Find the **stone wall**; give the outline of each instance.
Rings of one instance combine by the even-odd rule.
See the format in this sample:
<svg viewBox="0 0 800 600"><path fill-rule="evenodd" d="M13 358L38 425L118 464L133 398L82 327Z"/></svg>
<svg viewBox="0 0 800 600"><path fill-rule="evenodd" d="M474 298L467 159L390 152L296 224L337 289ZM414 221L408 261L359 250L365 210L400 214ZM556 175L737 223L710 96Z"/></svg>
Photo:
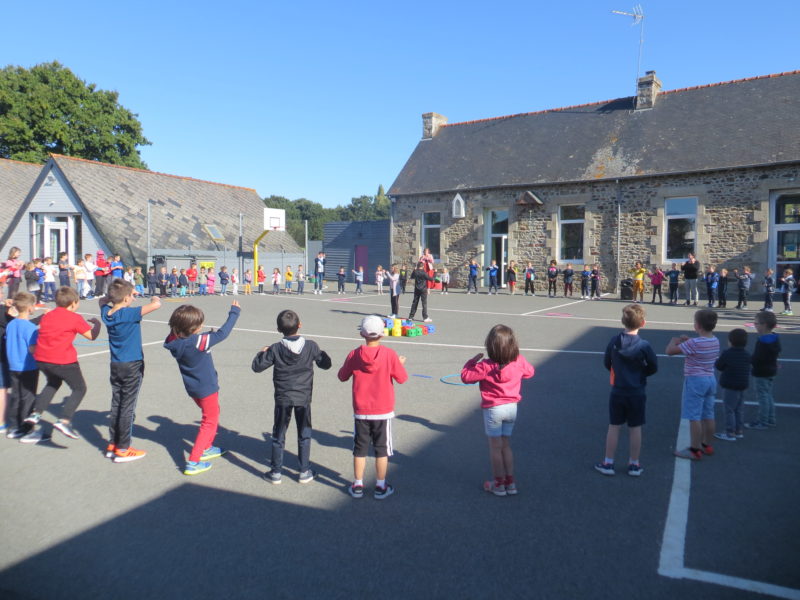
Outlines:
<svg viewBox="0 0 800 600"><path fill-rule="evenodd" d="M458 190L465 203L465 218L452 218L452 203L456 192L403 196L393 200L393 262L413 264L420 255L420 217L423 212L439 211L441 215L441 263L451 271L452 287L465 286L467 277L466 263L473 257L482 265L489 263L484 257L484 214L488 209L509 209L509 257L523 267L530 259L539 273L536 290L547 288L542 273L557 250L559 205L578 204L585 206L584 261L600 263L604 291L614 292L619 279L618 264L623 276L636 260L669 268L664 255L664 204L668 197L697 196L696 253L700 262L730 269L749 264L757 275L764 271L768 260L769 210L770 192L800 187L800 165L749 168L681 175L536 186L524 188L500 188L478 191ZM526 189L532 191L544 203L518 205L517 200ZM618 198L620 203L618 236Z"/></svg>

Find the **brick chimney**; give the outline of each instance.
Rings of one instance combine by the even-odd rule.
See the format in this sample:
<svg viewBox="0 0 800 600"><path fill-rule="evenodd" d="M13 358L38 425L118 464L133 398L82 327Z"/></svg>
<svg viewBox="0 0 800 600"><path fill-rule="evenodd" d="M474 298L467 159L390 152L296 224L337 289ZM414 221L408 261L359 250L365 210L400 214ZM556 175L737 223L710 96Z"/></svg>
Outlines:
<svg viewBox="0 0 800 600"><path fill-rule="evenodd" d="M649 109L653 108L656 102L657 97L662 87L662 82L658 78L655 71L646 71L645 76L639 78L638 83L637 95L635 110Z"/></svg>
<svg viewBox="0 0 800 600"><path fill-rule="evenodd" d="M448 121L447 117L433 112L422 114L423 126L423 139L431 139L436 136L441 126L445 125Z"/></svg>

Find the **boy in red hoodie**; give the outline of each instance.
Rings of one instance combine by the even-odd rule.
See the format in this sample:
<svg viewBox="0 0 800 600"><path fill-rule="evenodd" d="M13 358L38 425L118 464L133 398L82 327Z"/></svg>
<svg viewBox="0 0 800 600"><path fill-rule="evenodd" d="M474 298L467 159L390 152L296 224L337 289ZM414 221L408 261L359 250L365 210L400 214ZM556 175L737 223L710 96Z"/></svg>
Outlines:
<svg viewBox="0 0 800 600"><path fill-rule="evenodd" d="M392 452L391 420L394 416L394 406L395 402L393 381L403 384L408 378L404 365L406 358L398 355L394 350L380 345L380 339L383 335L384 325L383 319L375 314L363 318L361 325L361 335L367 343L350 352L337 376L343 382L353 377L353 407L355 423L354 446L354 480L348 491L353 498L362 498L364 494L363 478L366 465L366 458L371 440L375 453L376 485L373 496L381 501L394 492L394 488L386 482L388 459Z"/></svg>

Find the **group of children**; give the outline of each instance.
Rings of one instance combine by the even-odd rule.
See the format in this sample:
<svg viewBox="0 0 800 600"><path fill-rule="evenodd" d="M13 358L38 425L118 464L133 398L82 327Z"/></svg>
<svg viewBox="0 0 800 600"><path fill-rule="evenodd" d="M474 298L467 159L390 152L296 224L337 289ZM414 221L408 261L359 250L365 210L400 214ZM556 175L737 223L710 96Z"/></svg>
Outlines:
<svg viewBox="0 0 800 600"><path fill-rule="evenodd" d="M574 293L574 281L576 277L580 277L580 298L598 300L601 296L601 274L599 264L583 265L581 272L576 272L571 263L567 263L565 269L559 269L557 261L553 258L544 273L548 288L548 297L557 297L559 276L561 278L564 297L572 297ZM528 260L524 269L517 265L516 261L510 259L505 272L505 279L509 295L515 295L518 277L522 277L524 281L524 296L536 296L535 285L537 277L537 272L532 262ZM500 267L494 258L486 269L489 279L488 295L498 294L499 290ZM468 270L467 294L473 293L477 294L477 281L481 266L473 258L465 266Z"/></svg>
<svg viewBox="0 0 800 600"><path fill-rule="evenodd" d="M741 272L736 267L730 272L723 267L718 273L714 265L708 265L702 275L697 272L697 267L686 270L686 266L692 266L698 263L688 263L679 268L678 264L673 262L670 270L665 272L657 265L653 265L650 271L644 268L640 261L636 261L633 268L628 270L632 278L633 301L644 302L645 276L649 279L652 290L652 303L654 304L658 295L659 303L663 304L662 287L663 282L668 282L668 303L676 306L679 302L679 288L681 274L686 284L686 306L698 304L697 284L698 280L704 282L708 308L727 308L728 285L736 284L738 300L736 309L747 308L749 292L755 277L750 267L745 265ZM792 316L791 296L798 289L792 268L785 268L776 283L773 269L767 268L762 283L765 293L763 311L773 312L773 293L780 292L784 307L781 315Z"/></svg>

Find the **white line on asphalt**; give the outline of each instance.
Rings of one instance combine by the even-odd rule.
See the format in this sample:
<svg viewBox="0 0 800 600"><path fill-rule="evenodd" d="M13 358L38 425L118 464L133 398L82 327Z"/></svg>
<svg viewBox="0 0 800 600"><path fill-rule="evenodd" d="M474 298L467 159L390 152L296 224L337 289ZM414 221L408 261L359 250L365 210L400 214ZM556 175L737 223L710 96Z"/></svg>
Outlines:
<svg viewBox="0 0 800 600"><path fill-rule="evenodd" d="M586 300L582 299L580 300L574 301L567 303L545 308L540 309L521 314L524 316L528 316L536 314L541 312L553 310L564 307L580 303L586 302Z"/></svg>
<svg viewBox="0 0 800 600"><path fill-rule="evenodd" d="M691 487L691 461L675 457L674 471L672 488L662 542L658 573L663 576L680 579L690 579L791 600L800 600L800 590L776 585L702 570L687 568L685 564L685 545L689 511L689 502ZM680 449L689 445L689 431L688 420L682 419L678 430L676 449Z"/></svg>
<svg viewBox="0 0 800 600"><path fill-rule="evenodd" d="M78 355L78 358L82 358L87 357L106 354L110 352L110 349L106 349L100 351L92 352ZM141 344L143 347L161 343L163 343L163 339L158 341L150 342Z"/></svg>

